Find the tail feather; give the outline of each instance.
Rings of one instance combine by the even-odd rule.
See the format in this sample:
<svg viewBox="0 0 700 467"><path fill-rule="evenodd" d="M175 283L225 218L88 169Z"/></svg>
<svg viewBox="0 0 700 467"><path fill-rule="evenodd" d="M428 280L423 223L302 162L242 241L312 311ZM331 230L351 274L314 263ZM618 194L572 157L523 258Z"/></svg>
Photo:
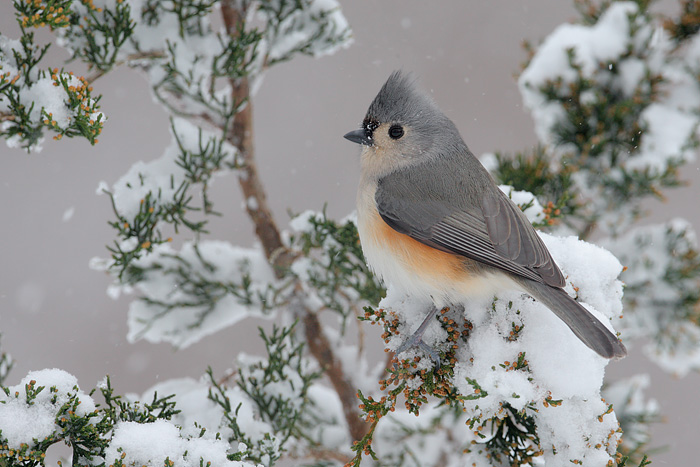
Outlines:
<svg viewBox="0 0 700 467"><path fill-rule="evenodd" d="M606 358L621 358L627 355L626 348L615 335L611 332L595 317L566 293L563 289L549 286L545 284L529 280L523 280L521 283L527 292L544 304L561 319L582 342L598 354Z"/></svg>

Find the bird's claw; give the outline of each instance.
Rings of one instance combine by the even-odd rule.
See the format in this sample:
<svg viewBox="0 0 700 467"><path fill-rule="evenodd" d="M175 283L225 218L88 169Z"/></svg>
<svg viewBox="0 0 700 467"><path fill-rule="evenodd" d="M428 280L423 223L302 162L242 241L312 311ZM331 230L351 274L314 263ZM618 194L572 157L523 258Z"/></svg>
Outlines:
<svg viewBox="0 0 700 467"><path fill-rule="evenodd" d="M422 336L416 335L415 334L410 337L403 343L398 348L395 353L396 356L407 350L414 348L418 348L427 354L435 364L435 365L439 367L441 366L441 362L439 354L436 350L422 340Z"/></svg>

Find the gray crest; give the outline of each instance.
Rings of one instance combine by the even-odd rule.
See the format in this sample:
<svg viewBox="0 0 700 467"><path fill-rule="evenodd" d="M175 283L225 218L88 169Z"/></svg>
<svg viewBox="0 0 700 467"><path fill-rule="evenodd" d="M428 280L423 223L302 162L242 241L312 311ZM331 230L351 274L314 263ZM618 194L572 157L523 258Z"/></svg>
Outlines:
<svg viewBox="0 0 700 467"><path fill-rule="evenodd" d="M428 123L432 121L446 119L431 97L418 88L416 84L417 80L413 74L400 71L394 71L382 87L368 109L367 118L379 123L398 122L407 124Z"/></svg>

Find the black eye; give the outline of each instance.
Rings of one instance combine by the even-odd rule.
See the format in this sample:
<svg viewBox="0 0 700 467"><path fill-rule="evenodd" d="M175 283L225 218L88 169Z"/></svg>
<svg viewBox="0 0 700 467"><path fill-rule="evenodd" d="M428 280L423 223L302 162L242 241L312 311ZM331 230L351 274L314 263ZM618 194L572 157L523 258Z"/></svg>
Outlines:
<svg viewBox="0 0 700 467"><path fill-rule="evenodd" d="M388 133L391 138L393 139L397 139L401 138L404 134L404 130L402 126L398 125L392 125L389 129Z"/></svg>

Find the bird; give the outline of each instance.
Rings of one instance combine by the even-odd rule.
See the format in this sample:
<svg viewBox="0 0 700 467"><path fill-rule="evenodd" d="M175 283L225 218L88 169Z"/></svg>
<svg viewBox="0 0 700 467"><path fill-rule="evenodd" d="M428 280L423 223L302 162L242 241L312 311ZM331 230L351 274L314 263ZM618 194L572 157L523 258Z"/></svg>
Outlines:
<svg viewBox="0 0 700 467"><path fill-rule="evenodd" d="M565 278L533 226L515 203L501 191L489 173L468 148L455 125L438 107L432 98L418 87L415 75L398 70L392 73L370 105L360 128L343 135L348 140L361 145L360 174L357 196L357 226L362 250L369 268L386 283L400 286L411 293L430 298L434 306L411 341L411 345L422 342L421 335L439 308L488 293L492 296L500 290L514 289L527 293L550 309L588 347L604 358L622 358L627 354L624 344L595 317L564 290Z"/></svg>

